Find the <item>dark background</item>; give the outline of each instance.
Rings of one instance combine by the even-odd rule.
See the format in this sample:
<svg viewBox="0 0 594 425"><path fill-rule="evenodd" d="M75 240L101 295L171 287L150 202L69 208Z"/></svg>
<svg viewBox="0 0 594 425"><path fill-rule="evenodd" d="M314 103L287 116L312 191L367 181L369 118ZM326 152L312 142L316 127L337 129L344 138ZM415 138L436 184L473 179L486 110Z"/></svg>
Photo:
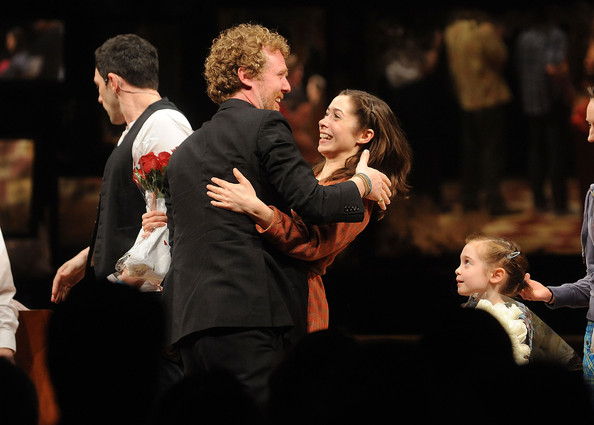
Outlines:
<svg viewBox="0 0 594 425"><path fill-rule="evenodd" d="M412 140L416 161L412 182L424 191L423 182L456 178L457 131L456 110L442 60L425 83L398 90L390 89L383 76L383 54L392 42L390 28L402 28L418 40L427 40L434 30L442 27L449 12L458 7L477 6L507 21L507 41L514 39L514 15L520 8L539 7L546 3L499 2L495 5L483 6L483 2L454 2L428 7L420 2L392 2L386 7L370 7L364 3L303 3L286 6L263 3L246 9L244 3L224 2L196 2L173 0L154 6L129 1L60 3L21 2L7 6L0 17L3 28L18 22L26 23L39 19L58 19L64 23L63 54L65 76L63 81L0 81L0 138L29 137L36 141L34 214L31 235L6 235L18 292L17 298L31 308L51 308L49 299L54 270L86 245L72 246L60 241L57 182L60 177L100 176L105 162L121 129L111 126L103 109L97 102L97 90L93 83L94 50L108 38L119 33L134 32L150 40L159 50L161 66L160 93L170 98L186 115L195 129L217 109L206 96L202 72L209 45L221 29L239 22L252 21L276 29L288 38L293 50L309 52L306 74L321 73L327 78L329 98L342 88L356 88L371 91L388 101L399 117L405 130L416 139ZM445 305L460 303L464 300L455 292L454 271L458 264L458 252L436 256L416 252L378 255L374 250L374 238L381 229L381 223L373 225L340 256L325 277L333 325L345 327L357 333L415 333L439 318L438 311ZM531 266L555 284L577 280L585 274L580 254L572 255L533 254L530 258ZM563 2L563 22L573 38L574 57L579 64L590 20L591 2ZM561 334L582 334L586 309L550 311L540 304L529 306ZM505 158L508 175L523 175L523 152L521 146ZM38 252L47 252L47 260L41 268L35 268ZM516 131L508 143L513 146L522 133ZM430 134L435 143L424 143L421 134ZM94 217L90 216L88 228L89 238ZM581 78L577 65L575 79ZM40 249L35 243L40 241L45 245Z"/></svg>

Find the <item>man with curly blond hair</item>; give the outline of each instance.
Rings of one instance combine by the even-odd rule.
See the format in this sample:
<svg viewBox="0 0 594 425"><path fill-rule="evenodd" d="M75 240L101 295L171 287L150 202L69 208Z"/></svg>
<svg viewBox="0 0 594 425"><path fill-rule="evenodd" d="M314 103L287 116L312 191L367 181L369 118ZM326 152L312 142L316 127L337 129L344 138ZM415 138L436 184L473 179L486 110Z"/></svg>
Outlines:
<svg viewBox="0 0 594 425"><path fill-rule="evenodd" d="M207 83L207 92L211 100L219 105L240 91L243 86L237 72L237 68L244 68L247 75L253 78L260 76L268 61L267 52L261 47L265 45L268 52L279 52L285 59L290 55L290 49L285 38L276 33L271 31L264 27L242 24L226 32L220 34L218 39L213 43L210 53L206 60L204 76Z"/></svg>
<svg viewBox="0 0 594 425"><path fill-rule="evenodd" d="M290 215L291 208L312 223L362 221L365 209L361 199L364 195L376 201L389 198L388 180L382 173L368 167L366 159L360 162L357 176L347 182L331 186L321 186L295 144L288 122L279 111L279 103L290 90L285 60L290 50L286 40L277 33L259 25L242 24L224 31L213 41L204 72L210 98L220 106L215 115L189 137L171 156L164 183L172 253L171 268L163 283L163 294L170 321L171 342L180 347L186 374L225 369L236 377L256 403L263 405L268 398L268 376L286 351L305 333L308 289L306 263L280 253L261 237L252 222L244 216L212 206L206 188L214 176L233 182L235 167L251 181L258 196L269 205L275 205Z"/></svg>

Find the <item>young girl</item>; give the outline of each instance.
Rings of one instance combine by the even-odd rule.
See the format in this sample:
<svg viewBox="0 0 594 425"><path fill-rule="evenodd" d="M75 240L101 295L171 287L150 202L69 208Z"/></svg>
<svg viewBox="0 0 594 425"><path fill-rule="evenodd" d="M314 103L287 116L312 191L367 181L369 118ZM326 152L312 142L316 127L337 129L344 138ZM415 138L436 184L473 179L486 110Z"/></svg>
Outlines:
<svg viewBox="0 0 594 425"><path fill-rule="evenodd" d="M364 150L369 155L368 164L390 177L392 196L405 196L409 190L406 179L411 167L411 150L397 119L388 105L380 99L366 92L355 90L345 90L333 99L319 125L320 136L318 150L325 159L312 168L321 185L331 185L351 178ZM339 223L315 226L304 223L294 210L289 216L273 206L268 206L257 197L250 183L238 170L233 170L239 184L233 184L217 178L211 179L215 185L207 185L208 195L213 198L212 205L248 215L256 224L257 231L279 249L291 256L309 262L308 283L309 287L308 318L308 332L329 328L329 319L328 305L321 277L340 251L346 248L367 225L376 206L374 202L364 199L366 210L364 220L359 223ZM382 211L377 210L380 219Z"/></svg>
<svg viewBox="0 0 594 425"><path fill-rule="evenodd" d="M496 317L507 332L512 342L514 357L517 364L524 364L528 362L531 354L533 333L531 312L525 305L512 299L518 295L527 285L525 279L528 266L527 260L515 243L502 238L487 236L473 235L466 238L466 244L460 256L460 265L455 271L459 295L469 296L468 302L463 306L484 309Z"/></svg>

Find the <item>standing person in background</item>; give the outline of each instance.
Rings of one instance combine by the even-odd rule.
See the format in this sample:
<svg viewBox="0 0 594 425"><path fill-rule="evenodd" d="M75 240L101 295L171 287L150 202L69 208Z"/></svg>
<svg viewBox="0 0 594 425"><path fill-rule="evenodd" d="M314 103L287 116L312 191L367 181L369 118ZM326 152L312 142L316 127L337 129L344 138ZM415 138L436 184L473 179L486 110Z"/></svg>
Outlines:
<svg viewBox="0 0 594 425"><path fill-rule="evenodd" d="M527 14L527 26L519 34L516 40L516 49L515 53L517 67L522 109L525 119L529 145L529 156L528 169L533 197L534 206L537 211L546 211L549 207L545 193L545 185L547 178L551 185L552 207L557 214L565 214L568 208L567 151L569 139L570 95L573 91L569 77L567 34L554 22L553 8L530 8Z"/></svg>
<svg viewBox="0 0 594 425"><path fill-rule="evenodd" d="M329 185L344 181L354 175L356 166L364 149L370 150L369 163L390 177L392 194L405 197L409 190L406 179L411 167L412 152L395 115L385 102L371 94L356 90L343 90L330 104L324 117L319 122L319 151L325 160L314 167L314 173L322 185ZM214 199L213 205L247 215L255 222L259 233L281 251L293 257L309 262L308 283L309 288L307 326L308 333L329 328L329 309L322 278L327 268L341 251L345 249L368 224L376 206L375 202L365 199L365 220L355 223L334 223L317 226L305 224L294 210L289 216L273 206L269 207L257 197L249 181L237 170L235 174L240 184L234 184L213 178L213 182L219 186L208 185L209 195Z"/></svg>
<svg viewBox="0 0 594 425"><path fill-rule="evenodd" d="M584 379L590 389L591 401L594 408L594 346L593 342L594 316L594 230L592 226L594 218L594 182L590 187L585 196L584 211L581 236L583 258L586 266L586 275L578 281L557 286L546 286L537 281L527 278L528 287L521 292L521 296L527 300L545 302L547 306L554 309L565 307L579 308L588 307L586 315L587 325L584 339L583 366ZM585 117L589 127L588 143L594 143L594 92L592 86L589 90L590 99Z"/></svg>
<svg viewBox="0 0 594 425"><path fill-rule="evenodd" d="M133 180L133 170L142 156L150 152L173 151L192 131L190 124L184 115L166 98L162 98L158 91L159 62L157 49L146 40L134 34L123 34L108 39L95 52L95 64L94 81L99 93L98 100L109 116L111 123L115 125L127 124L125 130L105 165L96 221L91 244L61 266L54 277L51 300L57 304L65 299L72 287L84 278L90 284L97 283L102 284L122 281L134 282L116 272L115 267L117 260L132 247L141 228L142 216L146 211L145 200L139 188ZM164 386L184 376L176 363L164 360Z"/></svg>
<svg viewBox="0 0 594 425"><path fill-rule="evenodd" d="M297 145L304 159L312 166L324 159L317 150L318 129L317 120L323 115L326 104L326 80L321 75L315 74L307 78L306 92L307 98L298 104L295 109L291 110L281 108L281 112L287 119L289 123Z"/></svg>
<svg viewBox="0 0 594 425"><path fill-rule="evenodd" d="M6 248L6 245L0 229L0 357L5 357L14 363L14 357L16 350L16 333L18 325L18 311L13 301L16 291L11 270L10 262Z"/></svg>
<svg viewBox="0 0 594 425"><path fill-rule="evenodd" d="M28 40L28 35L24 28L17 26L12 28L6 33L5 38L6 49L9 55L6 59L0 62L0 79L31 79L37 77L38 70L35 64L34 58L30 50L30 46Z"/></svg>
<svg viewBox="0 0 594 425"><path fill-rule="evenodd" d="M306 264L281 253L259 236L250 218L212 206L205 189L213 177L232 180L234 168L239 168L252 183L257 194L266 204L273 204L286 213L293 209L309 222L363 221L365 214L362 196L380 202L380 208L385 209L391 195L389 178L366 165L367 155L362 156L355 175L349 181L326 187L319 185L309 165L299 153L286 118L279 112L281 99L290 91L285 60L290 49L284 37L260 25L242 24L221 32L212 44L204 66L208 96L220 107L213 117L191 135L172 155L165 176L164 187L171 240L171 267L163 282L163 296L170 319L171 342L180 348L186 375L223 368L238 378L246 392L260 405L265 404L268 396L268 376L284 354L306 331L307 299L308 294Z"/></svg>
<svg viewBox="0 0 594 425"><path fill-rule="evenodd" d="M577 25L573 32L569 32L570 36L570 46L576 51L574 61L570 65L572 75L576 75L573 85L574 89L570 121L573 138L575 165L575 174L577 178L579 187L579 193L586 193L594 179L594 169L591 165L594 158L594 145L582 141L587 138L589 130L588 124L584 119L590 99L588 88L594 84L594 38L593 13L590 8L579 15L583 18L581 25ZM583 5L588 8L592 6Z"/></svg>
<svg viewBox="0 0 594 425"><path fill-rule="evenodd" d="M293 52L286 60L288 72L287 78L291 87L291 91L285 94L284 100L280 105L280 111L288 120L296 143L303 157L312 166L322 159L317 149L317 120L324 110L326 101L325 97L326 83L324 78L320 75L315 74L306 79L302 60Z"/></svg>
<svg viewBox="0 0 594 425"><path fill-rule="evenodd" d="M465 211L478 210L481 205L481 189L485 192L485 204L490 214L495 215L509 213L501 193L502 167L505 163L506 145L508 117L507 106L511 100L512 94L504 75L504 70L508 60L508 51L501 34L501 30L493 20L481 11L462 11L455 14L446 27L444 33L444 39L451 76L461 115L461 133L462 155L461 159L462 187L462 204Z"/></svg>

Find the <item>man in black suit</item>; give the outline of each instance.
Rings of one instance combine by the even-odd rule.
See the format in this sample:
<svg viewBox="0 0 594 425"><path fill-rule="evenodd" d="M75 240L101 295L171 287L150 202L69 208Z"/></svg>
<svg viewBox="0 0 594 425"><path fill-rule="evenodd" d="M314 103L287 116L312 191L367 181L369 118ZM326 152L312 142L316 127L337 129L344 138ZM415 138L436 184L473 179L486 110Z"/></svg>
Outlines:
<svg viewBox="0 0 594 425"><path fill-rule="evenodd" d="M362 221L364 209L361 197L366 196L376 201L389 198L387 177L361 163L356 171L361 173L349 181L331 186L319 186L310 166L299 153L287 121L279 111L279 101L290 91L285 60L289 53L289 46L283 37L259 25L243 24L222 32L212 45L205 67L209 98L221 106L215 115L189 137L172 155L165 176L164 188L172 249L171 267L163 283L163 298L170 317L171 342L179 346L186 374L225 369L237 377L258 404L265 404L268 394L268 376L283 355L305 332L308 290L305 263L280 253L259 236L252 221L246 216L211 206L206 187L213 176L232 181L235 166L251 181L260 199L287 212L293 209L309 222Z"/></svg>

